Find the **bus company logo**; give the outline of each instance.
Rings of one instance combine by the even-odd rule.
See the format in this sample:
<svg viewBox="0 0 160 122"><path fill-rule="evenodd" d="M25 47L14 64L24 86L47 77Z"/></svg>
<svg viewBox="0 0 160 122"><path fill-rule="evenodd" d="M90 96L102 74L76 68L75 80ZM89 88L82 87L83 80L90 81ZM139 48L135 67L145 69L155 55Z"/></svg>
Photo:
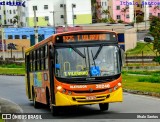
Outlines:
<svg viewBox="0 0 160 122"><path fill-rule="evenodd" d="M15 6L21 6L25 7L25 1L22 2L18 1L14 2L16 1L4 1L0 2L0 7L2 5Z"/></svg>

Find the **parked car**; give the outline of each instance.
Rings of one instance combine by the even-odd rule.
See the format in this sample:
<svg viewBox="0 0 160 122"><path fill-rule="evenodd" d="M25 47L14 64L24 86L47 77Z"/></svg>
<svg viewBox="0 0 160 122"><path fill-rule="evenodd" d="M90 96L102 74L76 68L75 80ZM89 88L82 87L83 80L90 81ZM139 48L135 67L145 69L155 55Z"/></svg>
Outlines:
<svg viewBox="0 0 160 122"><path fill-rule="evenodd" d="M150 36L145 36L144 38L144 42L153 42L154 41L154 37Z"/></svg>

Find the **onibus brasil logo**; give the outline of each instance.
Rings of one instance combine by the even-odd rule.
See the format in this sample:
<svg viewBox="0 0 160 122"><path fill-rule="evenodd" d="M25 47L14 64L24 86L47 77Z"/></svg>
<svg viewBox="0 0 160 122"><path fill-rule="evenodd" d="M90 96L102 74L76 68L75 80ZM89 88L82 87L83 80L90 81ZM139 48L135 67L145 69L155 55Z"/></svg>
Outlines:
<svg viewBox="0 0 160 122"><path fill-rule="evenodd" d="M20 2L22 1L0 1L0 6L4 5L13 6L21 6L25 7L25 1Z"/></svg>

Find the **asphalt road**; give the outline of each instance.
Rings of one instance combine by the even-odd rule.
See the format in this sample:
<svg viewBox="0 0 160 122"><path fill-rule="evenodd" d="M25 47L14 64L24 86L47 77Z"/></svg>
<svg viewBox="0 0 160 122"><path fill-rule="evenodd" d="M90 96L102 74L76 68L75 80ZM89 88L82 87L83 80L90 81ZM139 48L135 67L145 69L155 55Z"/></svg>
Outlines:
<svg viewBox="0 0 160 122"><path fill-rule="evenodd" d="M160 113L160 105L160 99L147 96L136 95L125 93L124 94L124 101L121 103L110 103L109 111L104 112L100 112L99 110L99 106L97 105L87 106L83 106L76 108L65 108L61 116L59 116L55 117L51 115L50 110L44 107L40 109L34 109L32 102L27 99L25 91L25 86L24 77L22 76L4 76L0 75L0 97L11 100L12 101L16 103L23 109L24 113L44 113L50 118L52 118L52 120L48 119L47 122L50 121L56 120L58 122L63 121L74 122L75 120L81 122L85 121L90 122L97 122L113 121L111 122L118 121L126 122L131 121L135 121L139 120L141 122L150 122L151 120L151 119L134 119L130 120L126 118L132 114L129 113L136 113L138 115L143 115L143 113L151 115L150 112L151 114L156 116L156 113ZM159 121L160 117L160 114L158 114L159 116L158 117L159 119L152 120L158 122ZM120 118L121 115L124 119L121 119ZM118 116L114 116L114 115L118 115ZM119 118L118 120L116 117L117 117ZM43 120L41 121L45 121L47 120ZM39 121L38 119L37 122Z"/></svg>

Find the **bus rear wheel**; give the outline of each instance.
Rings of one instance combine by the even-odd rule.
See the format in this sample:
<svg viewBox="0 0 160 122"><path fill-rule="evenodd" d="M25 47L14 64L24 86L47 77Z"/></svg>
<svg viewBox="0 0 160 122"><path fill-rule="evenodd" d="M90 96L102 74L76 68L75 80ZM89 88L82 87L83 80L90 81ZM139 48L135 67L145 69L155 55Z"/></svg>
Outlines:
<svg viewBox="0 0 160 122"><path fill-rule="evenodd" d="M100 103L99 106L101 111L105 111L109 109L109 103Z"/></svg>
<svg viewBox="0 0 160 122"><path fill-rule="evenodd" d="M32 94L33 96L33 102L34 108L40 108L40 103L36 101L36 96L34 90Z"/></svg>

